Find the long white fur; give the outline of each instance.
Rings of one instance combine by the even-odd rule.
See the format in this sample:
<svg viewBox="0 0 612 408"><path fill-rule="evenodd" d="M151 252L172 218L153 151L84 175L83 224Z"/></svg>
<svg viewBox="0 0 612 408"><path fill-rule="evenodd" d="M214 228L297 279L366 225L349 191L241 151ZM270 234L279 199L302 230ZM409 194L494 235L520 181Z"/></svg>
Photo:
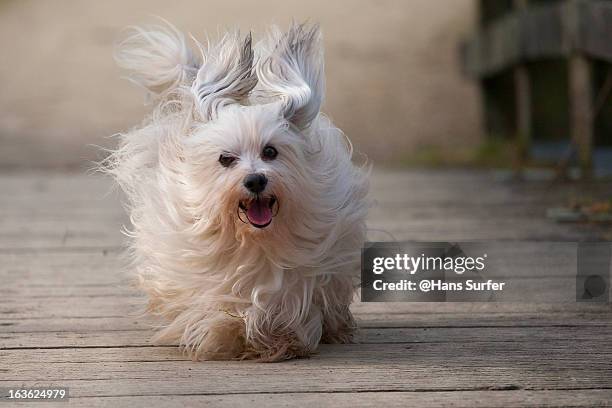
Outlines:
<svg viewBox="0 0 612 408"><path fill-rule="evenodd" d="M123 51L124 66L136 68L147 86L158 89L163 83L165 96L142 126L122 135L120 145L104 165L126 193L132 222L130 253L140 286L149 294L149 310L165 322L154 339L161 343L177 343L195 359L231 359L254 358L270 362L313 353L320 342L350 342L354 322L348 307L353 299L368 206L366 172L351 163L352 151L344 135L319 110L324 92L322 49L319 30L293 24L285 35L275 28L259 49L259 59L254 71L260 82L254 90L251 69L243 64L249 57L250 40L228 33L218 45L209 47L195 76L188 68L170 70L179 54L182 67L192 67L180 35L141 31L143 38L165 38L147 43L147 52ZM269 180L266 192L277 196L280 204L278 214L266 229L257 229L238 218L238 202L249 196L242 184L244 176L255 171L265 173ZM239 156L235 166L226 169L217 162L222 151ZM259 156L265 145L273 145L278 151L277 160L265 161Z"/></svg>
<svg viewBox="0 0 612 408"><path fill-rule="evenodd" d="M192 81L201 63L197 57L187 45L184 35L169 23L165 25L154 25L147 27L130 27L124 39L116 45L115 60L119 66L132 72L130 80L146 89L155 96L163 95L185 82Z"/></svg>
<svg viewBox="0 0 612 408"><path fill-rule="evenodd" d="M251 90L255 87L257 80L253 68L253 55L251 33L242 41L238 31L226 33L216 45L210 46L205 50L200 46L204 62L198 72L192 86L192 90L197 99L200 111L206 120L214 119L218 111L224 106L246 98Z"/></svg>
<svg viewBox="0 0 612 408"><path fill-rule="evenodd" d="M280 98L283 103L285 116L301 128L308 126L319 112L320 107L323 101L324 87L324 67L322 39L318 25L310 27L294 24L287 33L283 34L278 27L272 27L267 39L260 43L261 51L266 57L259 59L257 69L259 81L263 92L271 96Z"/></svg>

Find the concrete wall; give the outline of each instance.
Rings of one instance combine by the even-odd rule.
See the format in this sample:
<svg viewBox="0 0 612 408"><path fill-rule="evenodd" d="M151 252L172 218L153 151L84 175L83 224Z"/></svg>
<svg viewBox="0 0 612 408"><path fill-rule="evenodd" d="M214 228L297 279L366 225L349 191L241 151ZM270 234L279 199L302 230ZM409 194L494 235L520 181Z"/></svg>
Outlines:
<svg viewBox="0 0 612 408"><path fill-rule="evenodd" d="M327 101L324 110L349 134L357 148L379 163L399 159L416 146L427 144L467 145L475 143L481 136L479 103L476 85L460 74L457 46L461 38L473 29L476 11L475 0L465 0L292 1L284 0L234 1L129 0L81 1L0 0L0 84L0 167L77 167L98 154L90 144L113 146L108 136L137 124L147 110L140 91L121 78L112 58L112 46L122 28L131 24L154 22L150 15L160 15L201 40L207 32L237 25L244 30L252 29L256 38L271 21L285 26L293 18L321 22L325 35L328 83Z"/></svg>

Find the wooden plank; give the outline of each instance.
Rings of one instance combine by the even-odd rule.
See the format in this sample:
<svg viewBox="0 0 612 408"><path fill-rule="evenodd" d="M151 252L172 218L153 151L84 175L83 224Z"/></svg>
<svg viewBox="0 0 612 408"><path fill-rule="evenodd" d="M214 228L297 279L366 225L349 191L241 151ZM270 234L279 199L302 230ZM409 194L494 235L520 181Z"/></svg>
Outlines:
<svg viewBox="0 0 612 408"><path fill-rule="evenodd" d="M474 329L511 327L531 329L545 328L554 331L566 327L593 327L604 328L612 324L610 312L596 313L556 313L552 315L545 313L438 313L434 312L429 313L401 314L360 313L356 315L358 328L415 328L436 329L453 327ZM54 332L67 333L68 338L78 337L80 333L93 333L107 331L151 331L157 322L145 316L139 318L119 316L106 317L97 315L96 317L27 319L0 319L0 348L14 344L35 333L40 333L41 338L47 336L52 337ZM147 341L151 337L143 334Z"/></svg>
<svg viewBox="0 0 612 408"><path fill-rule="evenodd" d="M13 248L32 247L36 248L53 247L61 247L102 248L115 247L121 244L124 240L121 230L121 224L117 222L104 223L97 220L83 220L73 219L60 221L54 220L42 220L32 219L25 223L10 219L4 219L0 224L0 247L5 248Z"/></svg>
<svg viewBox="0 0 612 408"><path fill-rule="evenodd" d="M103 297L76 297L21 299L15 297L4 298L0 304L0 315L3 320L40 319L45 319L57 317L73 318L94 317L131 316L135 317L146 307L146 299L137 297L107 296Z"/></svg>
<svg viewBox="0 0 612 408"><path fill-rule="evenodd" d="M579 342L597 339L603 342L612 342L612 327L608 326L558 326L552 330L549 326L509 327L478 327L476 331L474 327L400 327L392 328L360 327L356 333L354 342L367 344L418 343L436 343L513 342L543 342L565 340ZM97 348L120 347L153 347L150 341L154 331L145 327L135 330L115 330L79 331L77 327L72 331L40 332L12 332L0 333L0 350L35 348L39 349L52 348Z"/></svg>
<svg viewBox="0 0 612 408"><path fill-rule="evenodd" d="M68 286L63 285L59 283L55 284L48 282L41 284L35 282L30 284L24 284L0 288L0 295L8 297L14 296L25 295L30 299L70 297L86 298L101 297L121 297L139 296L138 292L131 288L131 283L127 277L123 281L119 280L105 284L95 284L79 283Z"/></svg>
<svg viewBox="0 0 612 408"><path fill-rule="evenodd" d="M118 202L119 194L112 192L110 181L101 177L76 174L69 175L57 173L44 173L2 175L0 183L3 193L0 197L0 249L39 248L101 248L116 247L125 242L120 227L128 221Z"/></svg>
<svg viewBox="0 0 612 408"><path fill-rule="evenodd" d="M476 390L481 389L561 389L612 388L611 368L612 344L595 340L582 342L580 348L570 341L550 341L546 343L443 343L322 345L319 353L309 359L294 360L281 364L264 364L253 362L194 362L188 360L173 347L139 348L12 350L0 351L5 380L0 381L0 386L9 386L29 382L61 383L72 388L75 396L185 394L211 392L221 393L304 392L410 391Z"/></svg>
<svg viewBox="0 0 612 408"><path fill-rule="evenodd" d="M64 318L92 318L96 317L129 316L136 317L146 304L146 298L142 296L120 296L21 298L13 296L3 298L0 304L0 315L2 320L12 321L14 320ZM562 303L491 303L487 302L477 303L455 303L451 302L437 303L422 302L408 303L383 303L384 308L376 312L371 312L377 308L369 303L355 303L353 308L357 314L402 315L437 314L458 317L466 317L477 314L480 316L501 314L520 315L554 313L572 313L588 315L604 315L610 311L610 306L606 304Z"/></svg>
<svg viewBox="0 0 612 408"><path fill-rule="evenodd" d="M60 317L36 319L32 318L12 319L12 320L0 318L0 335L7 333L56 332L76 332L83 331L114 330L149 329L154 323L143 317L138 319L122 315L117 316L71 317Z"/></svg>
<svg viewBox="0 0 612 408"><path fill-rule="evenodd" d="M135 316L145 309L147 299L143 296L131 295L126 296L120 289L117 295L75 296L26 297L11 295L4 296L0 303L0 319L8 320L23 319L42 319L62 317L72 318L114 316ZM529 304L545 304L549 302L555 302L573 307L576 296L576 278L547 278L543 279L531 278L516 278L511 281L512 290L508 289L508 293L473 295L470 300L485 302L493 296L501 303L508 302L510 308L516 308L515 304L510 302L518 302L523 301ZM450 294L448 304L452 304L453 300L459 301L465 301L466 297ZM427 302L432 297L414 295L413 299ZM411 310L420 310L417 306ZM428 312L432 312L432 307Z"/></svg>
<svg viewBox="0 0 612 408"><path fill-rule="evenodd" d="M371 303L355 302L352 306L353 312L360 315L383 315L387 316L398 315L440 314L459 315L477 315L481 317L486 314L496 314L500 315L507 314L539 315L545 317L573 313L577 315L586 315L591 314L604 316L612 311L612 306L607 304L573 303L569 304L565 303L494 303L483 302L477 303L420 302L410 303Z"/></svg>
<svg viewBox="0 0 612 408"><path fill-rule="evenodd" d="M149 397L139 396L73 398L69 401L71 405L99 408L131 407L136 408L149 408L153 406L162 406L168 408L181 408L187 406L246 407L264 406L270 408L301 406L350 408L359 407L367 408L390 407L420 407L424 408L446 406L461 408L516 408L536 405L540 407L577 406L608 407L612 398L612 390L585 389L581 390L530 391L522 390L491 390L481 391L403 392L313 393L251 394L215 395L178 395Z"/></svg>

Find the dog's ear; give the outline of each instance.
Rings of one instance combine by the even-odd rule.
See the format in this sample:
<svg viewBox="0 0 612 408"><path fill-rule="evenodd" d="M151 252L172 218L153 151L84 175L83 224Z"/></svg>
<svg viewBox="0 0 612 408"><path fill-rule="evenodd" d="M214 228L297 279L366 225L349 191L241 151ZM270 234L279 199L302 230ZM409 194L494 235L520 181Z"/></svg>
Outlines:
<svg viewBox="0 0 612 408"><path fill-rule="evenodd" d="M187 44L183 34L167 22L165 25L156 25L145 27L132 27L127 30L127 34L124 39L118 42L115 53L115 59L120 67L131 71L130 80L145 88L154 96L162 96L166 95L182 85L191 84L200 65L199 61Z"/></svg>
<svg viewBox="0 0 612 408"><path fill-rule="evenodd" d="M262 43L262 55L258 62L256 69L262 92L269 97L281 98L285 118L302 130L307 127L318 114L324 97L324 65L322 41L322 37L318 24L308 27L304 24L293 23L287 33L282 34L277 27L273 27L266 41Z"/></svg>
<svg viewBox="0 0 612 408"><path fill-rule="evenodd" d="M252 38L250 33L243 40L238 31L226 33L217 44L208 46L206 51L201 47L203 59L203 63L199 70L192 86L192 90L196 98L202 116L207 120L215 117L220 108L226 105L244 100L257 83L257 78L253 69L253 62L254 56L252 46Z"/></svg>

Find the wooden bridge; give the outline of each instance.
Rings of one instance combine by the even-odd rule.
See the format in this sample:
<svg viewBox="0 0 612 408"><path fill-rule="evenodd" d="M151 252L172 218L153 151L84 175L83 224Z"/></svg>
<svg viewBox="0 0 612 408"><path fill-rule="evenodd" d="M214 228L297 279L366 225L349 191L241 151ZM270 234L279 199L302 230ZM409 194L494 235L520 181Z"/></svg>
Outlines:
<svg viewBox="0 0 612 408"><path fill-rule="evenodd" d="M581 168L583 177L588 178L592 173L594 141L594 121L604 104L611 104L612 76L609 67L605 82L599 89L594 86L592 61L612 62L612 3L605 0L575 0L536 2L525 0L514 0L503 4L511 4L510 10L501 15L483 23L479 30L462 45L462 58L465 72L470 76L484 80L505 71L511 71L514 95L504 95L504 99L512 98L514 103L502 108L514 121L511 132L515 135L519 164L525 163L534 138L533 95L534 80L530 74L529 64L536 61L553 60L567 60L567 78L564 84L556 83L556 87L567 84L569 107L558 116L569 116L570 141Z"/></svg>
<svg viewBox="0 0 612 408"><path fill-rule="evenodd" d="M609 305L581 304L426 303L354 304L360 328L356 344L321 346L319 353L311 358L271 364L247 362L193 362L181 355L175 347L150 345L151 322L139 314L143 299L129 288L120 255L123 238L119 228L127 221L116 194L108 194L110 182L93 176L55 173L14 173L0 177L0 387L69 386L70 406L98 407L261 406L271 407L300 406L399 406L512 407L523 406L612 406L612 313ZM375 229L392 234L394 239L437 240L511 239L555 240L611 239L609 226L558 224L543 217L547 207L564 203L571 197L609 195L612 185L561 185L544 182L516 183L500 180L490 173L459 171L435 172L391 171L374 173L373 197L378 201L369 218L374 239L390 239ZM63 402L40 406L65 406Z"/></svg>

